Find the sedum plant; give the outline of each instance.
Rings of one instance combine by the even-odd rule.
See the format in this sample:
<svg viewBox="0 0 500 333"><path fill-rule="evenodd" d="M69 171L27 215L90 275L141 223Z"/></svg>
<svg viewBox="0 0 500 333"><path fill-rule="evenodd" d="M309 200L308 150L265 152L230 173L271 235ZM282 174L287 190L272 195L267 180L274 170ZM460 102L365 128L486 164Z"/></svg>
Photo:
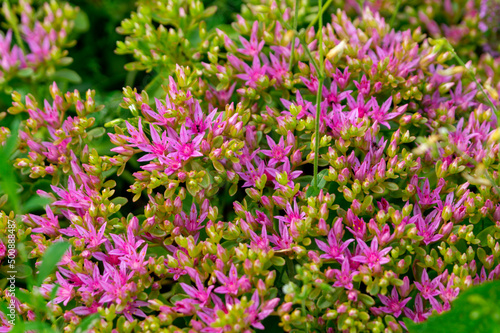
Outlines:
<svg viewBox="0 0 500 333"><path fill-rule="evenodd" d="M36 193L47 202L42 213L22 213L14 201L19 191L2 175L3 184L11 184L0 201L1 235L7 234L8 219L17 221L16 240L25 247L25 261L33 264L41 282L19 292L47 301L43 312L27 298L14 299L4 291L0 298L6 304L14 302L22 322L45 322L51 331L73 332L85 326L94 332L252 332L257 330L315 332L403 332L432 316L454 309L454 301L462 292L473 293L472 287L500 277L500 230L497 62L492 52L480 61L464 59L460 47L436 36L430 38L419 28L398 30L368 4L353 14L319 1L317 7L300 6L301 2L248 1L231 26L205 28L203 22L214 11L195 1L139 2L137 11L119 28L128 38L118 45L117 53L132 53L136 60L125 69L154 71L153 83L142 89L124 87L121 117L102 125L108 107L95 103L96 92L63 92L56 83L50 86L50 100L14 92L9 113L24 116L17 132L20 139L12 155L13 137L7 131L0 137L10 166L44 184ZM51 275L41 268L52 243L70 243ZM0 260L5 264L7 239L0 235ZM103 135L113 146L104 150L94 142ZM17 329L0 313L5 332Z"/></svg>
<svg viewBox="0 0 500 333"><path fill-rule="evenodd" d="M34 84L39 83L43 84L54 80L65 79L73 82L79 80L78 74L69 70L60 68L69 65L72 61L66 48L71 47L76 42L72 39L75 23L79 8L73 7L68 3L55 1L46 2L42 5L33 5L33 0L22 0L14 4L4 0L2 8L3 21L2 28L7 28L0 32L0 46L2 55L0 67L0 89L10 93L14 84L19 80Z"/></svg>

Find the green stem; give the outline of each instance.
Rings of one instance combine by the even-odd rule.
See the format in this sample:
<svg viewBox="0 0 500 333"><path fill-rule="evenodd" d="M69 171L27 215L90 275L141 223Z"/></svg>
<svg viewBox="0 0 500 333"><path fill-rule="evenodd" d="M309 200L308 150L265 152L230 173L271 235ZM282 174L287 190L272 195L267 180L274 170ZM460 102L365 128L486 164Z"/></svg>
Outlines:
<svg viewBox="0 0 500 333"><path fill-rule="evenodd" d="M323 66L324 68L323 57L323 37L322 33L323 25L322 12L323 8L322 4L322 0L319 0L319 15L318 13L319 21L319 25L318 29L319 37L318 35L319 50L320 70L321 70L318 74L322 80L324 75Z"/></svg>
<svg viewBox="0 0 500 333"><path fill-rule="evenodd" d="M399 10L401 4L401 0L397 0L396 5L396 6L390 20L389 25L392 28L394 28L394 24L396 16Z"/></svg>
<svg viewBox="0 0 500 333"><path fill-rule="evenodd" d="M303 36L304 35L299 35L298 37L305 51L313 65L314 66L317 73L320 74L321 72L320 68L311 53Z"/></svg>
<svg viewBox="0 0 500 333"><path fill-rule="evenodd" d="M324 9L322 0L319 0L318 5L318 14L316 19L311 23L313 24L318 20L318 41L319 65L316 61L310 51L304 38L304 34L302 33L298 34L298 37L307 55L314 67L318 76L318 88L316 101L317 107L315 126L315 144L314 167L313 187L317 192L318 188L318 175L319 153L319 131L320 123L322 88L323 88L324 72L323 37L322 33L323 25L323 21L322 16L323 12L332 1L328 0ZM278 19L288 30L292 30L292 27L288 23L284 21L281 11L278 5L279 16L278 14ZM297 34L296 28L293 30L295 36ZM292 48L295 46L292 43ZM296 4L296 11L297 9L297 2Z"/></svg>
<svg viewBox="0 0 500 333"><path fill-rule="evenodd" d="M138 72L137 70L132 70L134 71L129 71L126 76L125 83L125 87L130 86L128 87L133 87L135 80L136 77Z"/></svg>
<svg viewBox="0 0 500 333"><path fill-rule="evenodd" d="M472 164L477 168L478 164L474 159L467 155L462 151L454 144L450 144L454 151L459 154L461 158L465 159L468 162ZM486 178L497 191L500 195L500 188L496 183L496 182L491 175L487 169L485 167L484 171Z"/></svg>
<svg viewBox="0 0 500 333"><path fill-rule="evenodd" d="M320 10L322 16L326 10L333 1L334 0L328 0L324 5L322 9L323 10ZM309 24L307 28L309 29L310 27L314 26L317 21L318 21L319 17L319 16L320 15L316 16L314 20Z"/></svg>
<svg viewBox="0 0 500 333"><path fill-rule="evenodd" d="M319 191L318 184L318 171L319 157L320 135L319 131L320 127L321 103L322 91L324 74L323 67L323 41L322 30L323 26L322 15L322 0L319 0L318 7L319 5L319 11L318 18L319 24L318 31L319 35L318 36L319 59L320 63L319 66L319 70L317 70L318 78L318 88L316 101L317 105L315 127L315 144L314 167L314 172L313 185L316 191Z"/></svg>
<svg viewBox="0 0 500 333"><path fill-rule="evenodd" d="M319 145L320 135L319 130L320 124L321 102L321 93L323 85L323 81L319 79L319 84L318 88L316 101L317 105L317 109L315 123L315 144L314 167L314 172L313 185L316 190L318 190L318 175L319 153L319 149L320 143Z"/></svg>
<svg viewBox="0 0 500 333"><path fill-rule="evenodd" d="M295 275L296 275L295 271L295 267L294 267L292 259L291 259L287 256L286 255L285 259L287 266L287 274L290 281L295 281Z"/></svg>
<svg viewBox="0 0 500 333"><path fill-rule="evenodd" d="M304 37L303 33L299 33L296 31L294 31L294 35L298 37L308 57L312 63L318 73L320 72L318 65L315 60L310 51L304 38ZM278 13L279 11L278 19L287 30L293 30L293 28L283 19L283 15L279 6L278 7Z"/></svg>
<svg viewBox="0 0 500 333"><path fill-rule="evenodd" d="M301 307L303 315L305 319L306 332L309 332L309 325L307 321L307 316L306 305L305 303L306 301L304 297L301 302Z"/></svg>
<svg viewBox="0 0 500 333"><path fill-rule="evenodd" d="M8 22L9 22L14 33L15 38L18 45L21 49L23 52L23 54L26 54L26 50L18 28L17 20L15 18L15 14L11 9L10 2L9 0L5 0L5 6L7 13L4 13Z"/></svg>
<svg viewBox="0 0 500 333"><path fill-rule="evenodd" d="M295 43L296 37L295 35L297 30L298 20L298 0L295 0L295 9L293 26L293 30L292 41L290 57L289 62L289 71L293 70L292 69L293 63L293 53L295 49Z"/></svg>
<svg viewBox="0 0 500 333"><path fill-rule="evenodd" d="M495 113L497 117L497 124L499 128L500 126L500 116L497 109L493 103L489 96L485 91L482 85L478 81L471 69L467 68L464 62L458 55L453 47L449 42L448 40L445 40L447 49L449 50L460 65L464 67L467 72L472 78L483 94L486 98L490 106Z"/></svg>

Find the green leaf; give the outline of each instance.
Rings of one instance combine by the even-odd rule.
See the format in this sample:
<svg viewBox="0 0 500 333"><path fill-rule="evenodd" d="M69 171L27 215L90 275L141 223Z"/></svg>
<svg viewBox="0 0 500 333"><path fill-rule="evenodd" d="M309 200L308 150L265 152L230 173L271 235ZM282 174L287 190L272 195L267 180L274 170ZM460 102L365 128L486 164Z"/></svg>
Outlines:
<svg viewBox="0 0 500 333"><path fill-rule="evenodd" d="M106 132L106 129L103 127L98 127L91 130L87 133L88 137L89 141L90 140L102 137Z"/></svg>
<svg viewBox="0 0 500 333"><path fill-rule="evenodd" d="M273 256L270 261L275 266L284 266L286 263L285 259L281 257L275 256Z"/></svg>
<svg viewBox="0 0 500 333"><path fill-rule="evenodd" d="M231 249L237 246L238 246L239 242L233 241L227 241L221 244L221 246L225 249Z"/></svg>
<svg viewBox="0 0 500 333"><path fill-rule="evenodd" d="M43 208L47 205L51 203L51 200L48 198L46 198L38 196L34 196L29 199L22 205L22 209L24 213L28 213L38 209L42 209Z"/></svg>
<svg viewBox="0 0 500 333"><path fill-rule="evenodd" d="M87 317L83 320L81 322L76 328L75 333L82 333L86 332L94 327L97 322L100 318L100 314L96 313Z"/></svg>
<svg viewBox="0 0 500 333"><path fill-rule="evenodd" d="M230 187L229 192L228 190L230 196L234 196L236 193L238 189L238 186L236 182L235 184L234 184Z"/></svg>
<svg viewBox="0 0 500 333"><path fill-rule="evenodd" d="M128 199L124 197L117 197L110 201L115 205L119 204L123 206L124 205L128 202Z"/></svg>
<svg viewBox="0 0 500 333"><path fill-rule="evenodd" d="M15 294L17 299L22 302L30 305L34 305L33 299L33 295L27 291L16 289ZM39 293L39 297L43 297L40 295Z"/></svg>
<svg viewBox="0 0 500 333"><path fill-rule="evenodd" d="M79 11L74 21L74 26L73 30L78 33L82 33L88 31L90 26L89 21L87 14L83 11Z"/></svg>
<svg viewBox="0 0 500 333"><path fill-rule="evenodd" d="M208 172L205 172L205 173L200 184L201 187L206 189L211 183L211 180Z"/></svg>
<svg viewBox="0 0 500 333"><path fill-rule="evenodd" d="M324 177L328 175L329 174L329 170L328 169L324 169L318 173L318 188L322 189L326 185L326 181Z"/></svg>
<svg viewBox="0 0 500 333"><path fill-rule="evenodd" d="M68 69L64 68L66 69L61 69L55 72L51 77L51 79L55 80L59 79L60 80L69 81L67 82L78 84L82 82L82 80L78 73L72 70Z"/></svg>
<svg viewBox="0 0 500 333"><path fill-rule="evenodd" d="M238 40L238 36L239 36L238 32L234 29L232 25L226 24L221 24L223 25L218 25L217 28L225 33L229 38L234 40Z"/></svg>
<svg viewBox="0 0 500 333"><path fill-rule="evenodd" d="M361 302L362 302L367 306L373 306L375 303L374 299L370 296L362 293L360 295L359 293L359 298Z"/></svg>
<svg viewBox="0 0 500 333"><path fill-rule="evenodd" d="M320 189L315 187L311 185L310 185L306 192L306 196L307 198L312 197L318 196L320 192Z"/></svg>
<svg viewBox="0 0 500 333"><path fill-rule="evenodd" d="M314 178L312 178L311 183L311 185L306 192L306 197L308 198L310 197L319 195L321 189L323 189L327 182L325 178L323 178L329 174L329 170L327 169L323 169L323 170L319 172L317 176L318 181L318 185L316 188L314 185Z"/></svg>
<svg viewBox="0 0 500 333"><path fill-rule="evenodd" d="M20 119L16 118L13 123L11 127L11 134L6 143L4 147L0 147L0 189L2 189L4 193L8 195L8 200L10 200L12 204L15 211L19 212L20 199L17 190L18 186L10 157L15 149L18 136L19 127L20 123Z"/></svg>
<svg viewBox="0 0 500 333"><path fill-rule="evenodd" d="M170 302L173 304L175 304L175 303L184 299L190 298L188 297L190 296L183 294L178 294L170 298Z"/></svg>
<svg viewBox="0 0 500 333"><path fill-rule="evenodd" d="M213 15L217 12L217 7L215 6L211 6L207 8L206 8L203 13L202 16L203 18L207 18L212 16Z"/></svg>
<svg viewBox="0 0 500 333"><path fill-rule="evenodd" d="M397 191L399 189L398 185L394 183L388 182L389 183L385 183L385 187L392 192Z"/></svg>
<svg viewBox="0 0 500 333"><path fill-rule="evenodd" d="M325 296L324 295L320 297L317 302L317 305L319 309L325 309L329 307L334 304L331 301L327 300Z"/></svg>
<svg viewBox="0 0 500 333"><path fill-rule="evenodd" d="M437 333L460 332L491 333L500 332L500 294L500 281L493 281L481 285L475 286L465 291L461 292L457 299L451 303L451 310L440 315L434 314L426 321L417 325L408 319L404 321L410 333L419 333L430 332Z"/></svg>
<svg viewBox="0 0 500 333"><path fill-rule="evenodd" d="M53 270L54 270L64 254L66 252L70 245L68 242L56 242L49 247L45 252L39 269L39 273L37 277L37 286L40 286L47 276L51 274Z"/></svg>
<svg viewBox="0 0 500 333"><path fill-rule="evenodd" d="M26 78L32 76L34 73L33 69L28 67L29 68L24 68L18 71L17 74L18 76L22 78Z"/></svg>
<svg viewBox="0 0 500 333"><path fill-rule="evenodd" d="M490 235L494 236L493 235L495 231L496 227L495 225L488 227L483 230L477 235L477 240L478 238L481 242L481 245L486 246L487 244L487 236Z"/></svg>
<svg viewBox="0 0 500 333"><path fill-rule="evenodd" d="M12 269L8 266L7 265L0 267L0 271L3 275L8 276L12 273L7 273L10 271L15 271L16 277L16 278L23 279L31 275L32 275L33 272L30 266L23 264L18 264L20 265L15 265L14 269Z"/></svg>

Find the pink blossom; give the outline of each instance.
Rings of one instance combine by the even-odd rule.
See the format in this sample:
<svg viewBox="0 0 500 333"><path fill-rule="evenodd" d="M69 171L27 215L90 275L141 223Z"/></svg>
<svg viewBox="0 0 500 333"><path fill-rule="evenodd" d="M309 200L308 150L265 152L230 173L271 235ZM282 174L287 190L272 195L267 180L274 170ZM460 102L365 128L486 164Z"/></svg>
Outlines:
<svg viewBox="0 0 500 333"><path fill-rule="evenodd" d="M170 128L168 128L168 132L169 136L166 138L171 146L171 152L167 157L178 157L182 161L186 161L193 157L198 157L203 155L200 151L200 145L204 135L202 134L197 135L193 138L188 134L185 126L181 126L180 135L179 135L174 131Z"/></svg>
<svg viewBox="0 0 500 333"><path fill-rule="evenodd" d="M336 232L333 227L328 234L328 244L315 238L315 241L320 250L322 250L326 254L321 254L319 258L329 259L333 259L337 261L341 261L345 259L344 253L350 243L354 242L354 239L350 239L343 242L339 239L338 240Z"/></svg>
<svg viewBox="0 0 500 333"><path fill-rule="evenodd" d="M421 277L421 281L419 282L415 282L416 289L417 288L420 292L420 293L425 299L429 300L429 299L434 297L435 296L440 295L440 291L438 290L440 277L439 276L432 280L430 280L427 272L426 269L423 269Z"/></svg>
<svg viewBox="0 0 500 333"><path fill-rule="evenodd" d="M243 276L239 279L236 267L232 263L228 276L225 276L220 270L215 270L215 274L217 278L222 285L222 286L215 288L215 292L222 294L227 294L231 295L236 296L238 295L240 291L247 291L250 287L250 282L246 276Z"/></svg>
<svg viewBox="0 0 500 333"><path fill-rule="evenodd" d="M348 290L352 290L353 286L352 279L355 275L359 274L359 272L351 270L348 258L345 258L342 263L342 267L341 270L335 269L333 269L333 271L337 280L334 282L333 286L336 287L342 287Z"/></svg>
<svg viewBox="0 0 500 333"><path fill-rule="evenodd" d="M363 250L363 254L353 257L351 260L362 263L367 264L369 268L373 268L377 265L382 265L390 262L390 258L384 257L391 251L392 247L388 247L381 250L379 250L378 241L377 237L373 237L370 248L362 239L357 239L359 247Z"/></svg>
<svg viewBox="0 0 500 333"><path fill-rule="evenodd" d="M381 294L377 295L385 306L380 308L384 313L393 314L397 319L401 314L401 313L405 308L406 304L411 300L411 296L402 300L400 300L396 286L392 288L391 297L388 297Z"/></svg>

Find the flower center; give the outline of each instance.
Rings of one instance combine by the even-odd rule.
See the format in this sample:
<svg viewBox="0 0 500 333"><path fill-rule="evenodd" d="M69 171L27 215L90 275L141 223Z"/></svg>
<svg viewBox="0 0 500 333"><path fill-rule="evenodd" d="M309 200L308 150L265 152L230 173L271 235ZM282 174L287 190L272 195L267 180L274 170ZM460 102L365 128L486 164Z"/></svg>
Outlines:
<svg viewBox="0 0 500 333"><path fill-rule="evenodd" d="M185 156L191 156L191 155L193 151L193 149L190 144L187 144L183 146L182 150L182 154Z"/></svg>

